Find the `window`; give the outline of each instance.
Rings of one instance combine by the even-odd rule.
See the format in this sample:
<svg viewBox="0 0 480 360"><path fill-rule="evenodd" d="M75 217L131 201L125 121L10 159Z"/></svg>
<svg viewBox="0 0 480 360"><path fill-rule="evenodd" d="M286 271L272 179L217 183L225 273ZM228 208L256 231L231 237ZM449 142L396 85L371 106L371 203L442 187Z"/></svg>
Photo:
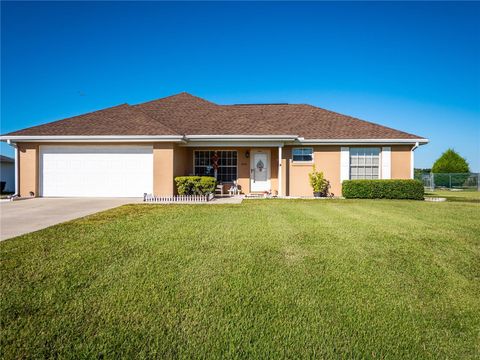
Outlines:
<svg viewBox="0 0 480 360"><path fill-rule="evenodd" d="M379 179L379 162L380 148L350 148L350 179L354 180L357 179Z"/></svg>
<svg viewBox="0 0 480 360"><path fill-rule="evenodd" d="M211 176L216 177L219 182L232 182L237 179L237 151L209 151L211 150L203 151L194 151L194 174L200 176ZM212 158L216 152L218 158L217 162L218 168L215 175Z"/></svg>
<svg viewBox="0 0 480 360"><path fill-rule="evenodd" d="M293 161L304 162L312 162L313 160L313 148L294 148L292 151L292 155Z"/></svg>

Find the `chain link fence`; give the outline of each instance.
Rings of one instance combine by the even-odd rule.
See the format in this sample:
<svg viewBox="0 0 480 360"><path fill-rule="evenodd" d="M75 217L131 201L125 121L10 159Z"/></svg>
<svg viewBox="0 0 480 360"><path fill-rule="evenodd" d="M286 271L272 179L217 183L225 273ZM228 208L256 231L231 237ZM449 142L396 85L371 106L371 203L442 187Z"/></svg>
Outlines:
<svg viewBox="0 0 480 360"><path fill-rule="evenodd" d="M415 174L415 178L423 182L424 186L429 189L433 190L437 188L450 189L468 189L480 191L479 177L480 173L432 173L424 174L426 173Z"/></svg>

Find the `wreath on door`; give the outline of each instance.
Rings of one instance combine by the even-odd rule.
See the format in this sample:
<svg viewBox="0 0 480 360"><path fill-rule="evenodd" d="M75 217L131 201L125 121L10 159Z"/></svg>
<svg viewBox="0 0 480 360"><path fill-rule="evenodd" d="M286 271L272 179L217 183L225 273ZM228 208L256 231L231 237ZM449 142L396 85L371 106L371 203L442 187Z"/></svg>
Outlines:
<svg viewBox="0 0 480 360"><path fill-rule="evenodd" d="M263 162L261 161L263 160L259 160L256 165L257 168L259 172L262 172L264 168L265 167Z"/></svg>

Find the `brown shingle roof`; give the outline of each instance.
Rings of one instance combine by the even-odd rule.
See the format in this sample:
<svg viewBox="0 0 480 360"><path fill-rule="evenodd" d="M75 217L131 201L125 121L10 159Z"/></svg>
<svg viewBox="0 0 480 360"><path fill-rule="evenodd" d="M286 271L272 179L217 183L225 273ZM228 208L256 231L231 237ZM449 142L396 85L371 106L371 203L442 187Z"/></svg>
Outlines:
<svg viewBox="0 0 480 360"><path fill-rule="evenodd" d="M127 104L123 104L117 106L53 122L13 132L6 135L30 135L35 136L48 135L52 136L57 135L81 135L79 136L97 135L180 135L165 125L151 118L141 111Z"/></svg>
<svg viewBox="0 0 480 360"><path fill-rule="evenodd" d="M6 135L296 135L309 139L418 139L418 136L309 105L270 104L248 105L218 105L186 93L176 95L132 106L126 104L14 132Z"/></svg>

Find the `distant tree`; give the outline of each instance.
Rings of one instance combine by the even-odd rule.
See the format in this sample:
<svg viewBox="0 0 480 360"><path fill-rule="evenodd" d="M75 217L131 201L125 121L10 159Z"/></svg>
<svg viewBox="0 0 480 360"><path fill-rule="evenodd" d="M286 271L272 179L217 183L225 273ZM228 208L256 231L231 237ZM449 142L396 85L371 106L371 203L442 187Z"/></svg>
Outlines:
<svg viewBox="0 0 480 360"><path fill-rule="evenodd" d="M432 168L432 173L470 173L468 162L456 152L452 149L449 149L443 153L435 162Z"/></svg>

